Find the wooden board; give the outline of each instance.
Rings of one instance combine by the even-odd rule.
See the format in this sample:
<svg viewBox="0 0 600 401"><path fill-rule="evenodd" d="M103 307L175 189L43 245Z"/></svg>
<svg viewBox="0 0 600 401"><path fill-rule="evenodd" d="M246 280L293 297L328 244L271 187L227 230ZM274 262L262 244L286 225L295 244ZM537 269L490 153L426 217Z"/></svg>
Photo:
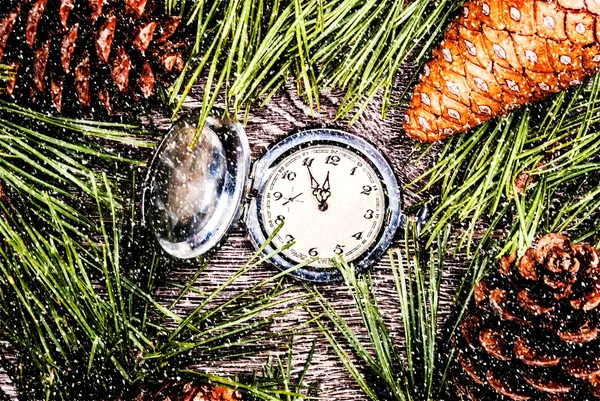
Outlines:
<svg viewBox="0 0 600 401"><path fill-rule="evenodd" d="M405 187L429 167L433 161L427 157L416 163L410 161L414 143L403 134L402 126L403 110L399 107L393 108L385 120L381 118L378 102L371 104L356 123L348 127L347 121L335 121L335 112L342 95L338 92L325 92L321 99L321 110L313 114L296 94L296 87L289 85L264 107L251 110L246 128L254 160L263 155L268 148L290 133L306 127L336 127L346 129L373 142L391 161L399 182ZM320 396L328 400L361 400L366 399L342 365L324 337L319 334L304 334L295 339L295 371L301 369L313 342L317 341L316 352L306 381L318 380L321 390ZM209 266L196 283L195 288L208 291L221 284L252 256L253 249L244 231L240 226L229 238L215 255ZM394 287L389 258L385 258L373 268L374 290L384 311L389 328L400 347L402 343L400 309ZM364 338L365 334L355 306L343 284L333 284L318 287L353 329ZM441 322L451 310L451 301L465 268L464 258L460 257L455 260L448 261L445 268L441 297L443 306L440 317ZM220 374L251 374L267 360L267 353L240 361L224 361L197 368ZM257 268L232 286L232 293L245 290L260 280L276 274L276 270L268 264ZM184 283L194 274L196 266L184 265L167 273L167 280ZM306 311L300 309L278 320L275 331L308 318ZM405 189L403 197L404 206L408 207L431 197L431 193L416 195L413 190ZM149 127L165 130L171 125L166 115L156 114L147 123ZM185 106L187 110L196 107L201 96L201 87L197 87ZM181 308L192 308L198 304L200 297L190 294L181 303ZM156 295L166 303L174 297L174 291L163 286ZM396 236L393 246L399 246L404 235L400 231ZM0 384L5 388L11 387L1 377ZM398 77L399 82L406 82L406 77ZM302 292L299 285L295 291ZM404 85L399 84L398 92ZM144 152L143 157L151 156Z"/></svg>
<svg viewBox="0 0 600 401"><path fill-rule="evenodd" d="M334 127L345 129L367 139L378 147L391 162L399 182L404 189L403 198L405 209L433 197L432 193L416 194L408 185L430 167L433 159L425 157L415 164L411 159L415 143L404 135L402 127L403 109L398 107L392 109L385 120L381 118L380 106L377 101L372 103L356 122L349 126L347 121L335 121L335 113L343 93L329 92L322 95L320 111L313 113L297 95L295 86L290 84L265 107L252 109L245 129L249 139L254 160L260 157L274 144L287 135L303 128ZM323 335L301 335L295 341L295 369L300 371L315 338L318 343L307 381L318 380L322 391L319 395L328 400L361 400L366 399L343 366ZM253 249L243 228L238 228L216 254L210 265L197 283L198 288L210 290L222 283L253 255ZM388 256L373 268L374 288L392 334L402 346L400 307L394 285ZM318 287L351 327L365 339L366 335L355 307L344 284L339 283ZM441 300L443 307L440 316L441 324L451 310L451 303L465 268L465 258L460 254L457 259L447 260L442 285ZM248 374L249 369L258 369L266 359L266 354L242 361L222 362L206 368L216 373L235 374ZM234 285L234 291L242 291L260 280L276 274L277 270L268 264L258 268L247 277ZM300 309L279 321L273 331L309 318L308 314ZM193 274L194 270L189 268L171 272L171 278L180 280ZM186 105L186 109L191 109L200 104L193 100L202 98L199 86ZM393 247L400 247L404 232L400 229L395 238ZM153 122L162 128L167 128L170 124L159 117ZM198 303L193 296L186 301L190 307ZM398 77L399 87L406 81L406 77Z"/></svg>

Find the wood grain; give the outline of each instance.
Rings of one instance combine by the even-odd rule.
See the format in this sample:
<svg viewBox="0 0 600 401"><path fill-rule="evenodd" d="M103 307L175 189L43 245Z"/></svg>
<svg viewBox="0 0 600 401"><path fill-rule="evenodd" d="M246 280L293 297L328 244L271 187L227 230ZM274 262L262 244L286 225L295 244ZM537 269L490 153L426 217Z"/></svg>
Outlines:
<svg viewBox="0 0 600 401"><path fill-rule="evenodd" d="M410 161L414 143L403 134L402 127L403 110L399 107L393 108L385 120L381 118L378 102L372 103L355 123L349 127L347 121L335 121L335 112L342 95L338 92L324 92L321 99L321 109L313 115L311 111L296 94L296 87L288 85L264 107L251 109L246 127L254 161L264 154L269 147L290 133L309 127L335 127L345 129L367 139L376 145L390 160L401 185L405 187L429 167L433 161L427 157L416 163ZM319 334L300 335L295 341L295 371L300 370L315 339L318 345L307 380L319 382L321 389L320 396L328 400L364 400L364 396L340 362L324 337ZM221 284L252 256L254 252L243 228L239 227L230 235L195 285L196 289L209 291ZM390 330L401 348L402 343L400 309L393 284L389 258L385 257L373 268L374 290L381 305ZM353 329L362 337L366 336L355 306L343 284L333 284L318 287ZM442 286L441 298L443 306L440 316L440 322L450 313L452 299L465 267L464 257L459 257L446 263ZM200 366L196 368L220 374L243 375L251 374L266 361L267 353L239 361L220 361L209 366ZM233 286L232 292L245 290L260 280L269 277L278 271L268 264L257 268ZM195 273L196 266L187 264L170 271L165 279L184 283ZM308 319L307 313L300 309L278 321L274 330ZM408 207L434 196L430 193L417 195L414 191L405 189L403 196L404 207ZM166 116L156 112L145 123L150 127L166 130L171 124ZM201 96L201 86L197 86L185 105L186 111L198 107ZM159 299L166 303L173 299L174 293L166 287L160 287L156 294ZM179 307L190 308L199 303L199 296L189 294ZM398 77L398 92L405 88L403 84L410 71L406 70L407 75ZM393 246L400 246L402 235L397 233ZM0 384L5 388L10 387L0 374ZM142 153L140 157L150 157L148 153ZM300 285L294 291L303 291Z"/></svg>
<svg viewBox="0 0 600 401"><path fill-rule="evenodd" d="M414 164L411 158L415 143L404 135L402 128L403 109L399 107L392 109L385 119L381 118L380 106L377 101L373 102L352 126L345 120L335 122L335 112L342 96L341 92L325 92L321 99L321 109L313 114L296 94L296 87L289 85L263 108L252 108L245 129L249 139L254 160L258 159L274 144L291 133L304 128L333 127L344 129L365 138L377 146L391 162L399 182L404 189L403 200L405 209L428 199L434 194L428 193L418 195L406 187L432 165L432 159L427 157ZM322 335L303 335L295 340L295 370L300 370L315 338L319 344L307 380L318 380L321 388L320 396L329 400L362 400L366 399L356 384L342 365L327 341ZM197 284L198 288L205 290L214 289L232 274L253 254L253 249L241 226L228 239L214 257L210 265ZM400 309L391 272L389 257L384 257L373 269L375 291L392 334L402 347L401 320ZM319 287L336 309L362 338L367 338L358 313L343 283L338 283ZM442 282L440 324L451 312L451 303L465 268L465 258L460 255L455 259L447 261ZM210 367L202 367L218 373L233 374L248 374L249 369L258 369L266 359L266 354L242 361L223 361ZM276 269L269 265L264 265L254 271L241 282L235 284L235 290L243 290L260 280L276 273ZM309 317L306 313L300 310L289 315L277 324L280 328ZM194 99L201 99L201 86L198 86L185 106L188 111L199 105ZM158 127L167 128L170 123L156 116L154 122ZM400 247L403 236L400 229L391 247ZM172 271L172 277L180 279L194 272ZM399 76L398 80L399 92L403 89L403 82L407 82L406 76ZM188 301L192 306L197 302L191 297Z"/></svg>

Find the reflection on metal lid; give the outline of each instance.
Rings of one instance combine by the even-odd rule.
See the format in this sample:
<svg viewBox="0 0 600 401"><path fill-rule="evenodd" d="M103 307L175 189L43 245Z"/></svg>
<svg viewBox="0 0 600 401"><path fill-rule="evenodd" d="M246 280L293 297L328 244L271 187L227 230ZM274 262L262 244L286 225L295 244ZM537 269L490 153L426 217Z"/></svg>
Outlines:
<svg viewBox="0 0 600 401"><path fill-rule="evenodd" d="M211 117L202 132L200 137L194 146L190 146L195 135L199 112L195 112L180 120L169 132L159 147L150 167L144 189L144 220L150 225L160 244L168 253L180 258L191 258L202 255L218 244L238 218L246 180L248 176L250 163L250 153L247 139L240 124Z"/></svg>

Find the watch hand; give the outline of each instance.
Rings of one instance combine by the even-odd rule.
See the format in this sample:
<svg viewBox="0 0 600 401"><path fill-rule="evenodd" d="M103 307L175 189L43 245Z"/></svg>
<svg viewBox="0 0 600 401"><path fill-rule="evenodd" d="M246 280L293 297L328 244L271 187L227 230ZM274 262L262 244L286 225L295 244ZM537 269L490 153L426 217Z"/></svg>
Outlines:
<svg viewBox="0 0 600 401"><path fill-rule="evenodd" d="M320 200L318 199L320 203L319 208L322 211L326 211L328 208L327 201L331 195L330 188L330 172L328 172L322 188L320 191Z"/></svg>
<svg viewBox="0 0 600 401"><path fill-rule="evenodd" d="M281 206L286 206L286 205L295 201L297 201L295 200L303 194L304 193L301 193L295 196L296 197L288 198L288 200Z"/></svg>
<svg viewBox="0 0 600 401"><path fill-rule="evenodd" d="M314 177L309 166L307 166L307 168L311 181L311 188L316 191L316 190L320 189L320 186L316 179ZM314 195L314 192L313 193Z"/></svg>
<svg viewBox="0 0 600 401"><path fill-rule="evenodd" d="M326 179L323 185L322 189L325 191L329 192L330 188L330 183L329 174L330 174L328 171L326 178Z"/></svg>
<svg viewBox="0 0 600 401"><path fill-rule="evenodd" d="M322 202L321 193L321 189L320 185L316 179L314 177L310 168L310 166L306 165L310 177L311 183L311 187L314 191L312 193L316 200L320 203Z"/></svg>

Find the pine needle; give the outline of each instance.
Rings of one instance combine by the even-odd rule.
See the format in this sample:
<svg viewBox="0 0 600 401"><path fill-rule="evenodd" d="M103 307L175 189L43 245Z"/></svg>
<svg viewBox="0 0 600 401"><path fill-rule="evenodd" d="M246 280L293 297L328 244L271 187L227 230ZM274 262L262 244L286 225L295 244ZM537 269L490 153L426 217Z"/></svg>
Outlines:
<svg viewBox="0 0 600 401"><path fill-rule="evenodd" d="M548 232L569 231L576 240L594 237L599 230L593 222L600 209L595 197L599 183L600 161L597 150L600 145L600 77L596 76L586 84L559 95L548 102L529 107L448 141L433 167L415 182L424 182L423 192L440 186L441 192L435 214L423 230L430 245L447 224L461 225L463 230L456 243L456 250L465 247L470 252L475 232L484 229L507 229L505 237L506 245L502 249L503 253L522 251L531 246L535 238Z"/></svg>
<svg viewBox="0 0 600 401"><path fill-rule="evenodd" d="M262 281L250 289L225 300L219 299L219 293L229 289L243 274L236 275L216 292L208 294L198 308L186 317L159 303L150 295L157 258L144 252L129 262L141 270L149 264L150 285L142 275L140 284L131 279L121 263L123 234L122 215L118 213L110 189L107 193L109 208L104 208L100 201L100 183L90 176L99 215L99 223L102 240L85 248L76 243L46 196L51 218L41 232L18 214L8 212L7 205L2 204L5 218L0 219L0 236L7 245L0 249L0 334L17 353L21 369L13 370L10 361L0 361L0 366L8 372L21 397L32 399L50 398L69 399L113 399L135 393L140 384L151 385L166 379L174 380L189 371L190 366L225 358L252 355L277 346L279 339L312 331L306 327L313 321L302 322L279 332L266 331L276 319L306 305L312 298L306 294L291 294L291 288L281 285L285 272ZM245 384L240 389L277 399L281 393L290 397L296 390L291 387L287 392ZM241 271L245 274L263 260L258 252ZM199 375L197 379L231 385L231 379ZM144 239L133 237L132 244L145 244ZM111 188L103 175L103 188ZM190 290L191 284L182 288L182 294ZM154 317L148 318L149 309Z"/></svg>
<svg viewBox="0 0 600 401"><path fill-rule="evenodd" d="M438 324L439 293L449 231L438 238L438 250L421 255L427 259L423 261L418 249L414 252L409 249L409 243L416 243L415 227L408 225L405 234L405 242L402 250L390 251L391 266L398 298L401 309L404 338L404 353L392 338L374 294L371 276L368 272L362 277L356 277L353 266L342 262L339 267L343 273L346 285L353 298L368 336L368 342L363 343L323 295L319 295L319 304L335 327L335 331L327 329L326 323L320 323L320 327L344 365L368 398L375 401L382 399L404 400L435 400L443 390L445 374L452 359L452 346L441 339ZM355 363L345 349L344 343L348 344L352 352L361 364ZM316 288L311 288L314 293L319 294Z"/></svg>
<svg viewBox="0 0 600 401"><path fill-rule="evenodd" d="M392 102L394 80L399 70L409 60L416 65L422 63L427 53L462 2L418 0L410 2L362 0L338 0L327 2L320 0L302 0L265 2L250 0L219 0L209 4L201 0L165 0L165 9L172 13L185 16L189 25L196 25L196 39L192 53L182 73L170 89L168 98L174 109L174 117L181 109L193 86L202 78L202 115L199 125L200 132L219 95L223 95L227 106L226 112L234 116L256 102L264 103L289 80L296 82L298 94L306 101L311 110L319 110L319 93L325 89L341 88L346 92L338 111L338 119L351 116L354 121L376 96L383 94L382 115L386 114Z"/></svg>

